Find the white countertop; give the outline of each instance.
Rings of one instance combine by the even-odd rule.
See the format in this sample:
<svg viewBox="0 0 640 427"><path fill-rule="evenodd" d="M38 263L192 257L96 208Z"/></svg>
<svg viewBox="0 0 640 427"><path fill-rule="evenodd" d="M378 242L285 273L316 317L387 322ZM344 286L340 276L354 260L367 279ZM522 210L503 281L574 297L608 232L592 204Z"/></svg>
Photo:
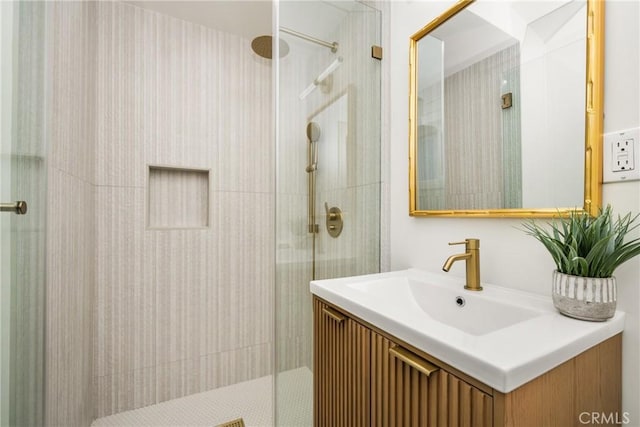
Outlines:
<svg viewBox="0 0 640 427"><path fill-rule="evenodd" d="M334 279L311 281L310 288L312 293L386 332L445 362L476 379L501 392L507 393L624 330L624 313L617 311L613 318L605 322L590 322L573 319L562 315L553 307L552 298L483 283L483 292L468 291L463 289L464 283L463 279L411 269L400 271ZM452 288L455 294L472 301L498 304L498 306L535 313L534 317L484 333L471 333L437 320L412 300L408 293L400 291L382 297L370 293L358 284L374 283L380 280L403 280L410 279L419 285L429 286L434 283L449 294ZM499 317L500 313L487 313L488 317Z"/></svg>

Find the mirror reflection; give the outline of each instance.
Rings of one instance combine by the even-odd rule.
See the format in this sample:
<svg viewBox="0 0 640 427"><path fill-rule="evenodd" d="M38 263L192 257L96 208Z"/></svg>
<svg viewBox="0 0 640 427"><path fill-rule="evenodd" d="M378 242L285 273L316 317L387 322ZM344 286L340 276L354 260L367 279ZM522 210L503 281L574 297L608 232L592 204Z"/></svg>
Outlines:
<svg viewBox="0 0 640 427"><path fill-rule="evenodd" d="M537 209L580 208L584 203L585 174L586 32L587 1L543 2L514 1L510 2L475 2L416 42L415 130L415 206L417 210Z"/></svg>

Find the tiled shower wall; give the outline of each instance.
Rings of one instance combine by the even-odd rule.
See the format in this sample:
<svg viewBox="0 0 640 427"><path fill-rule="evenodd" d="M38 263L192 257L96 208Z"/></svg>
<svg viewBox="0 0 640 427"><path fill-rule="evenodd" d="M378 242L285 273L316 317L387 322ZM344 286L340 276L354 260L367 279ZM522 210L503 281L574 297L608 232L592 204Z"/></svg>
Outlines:
<svg viewBox="0 0 640 427"><path fill-rule="evenodd" d="M49 223L47 330L47 419L51 425L88 425L94 418L265 375L271 372L274 221L271 61L253 55L248 40L117 2L58 2L50 4L49 70L53 81L51 85ZM179 205L171 212L151 212L161 218L176 218L175 227L148 227L148 165L204 170L208 175L208 204L193 203L204 210L195 217L208 219L197 226L184 229ZM172 209L172 203L154 203L152 209ZM168 184L169 191L181 186Z"/></svg>
<svg viewBox="0 0 640 427"><path fill-rule="evenodd" d="M46 282L45 425L58 426L88 426L93 418L93 365L91 357L93 342L93 325L95 302L95 189L94 182L96 115L94 74L95 70L94 52L95 38L92 29L95 23L95 2L65 3L47 3L47 30L46 43L47 61L44 67L48 89L46 110L48 155Z"/></svg>
<svg viewBox="0 0 640 427"><path fill-rule="evenodd" d="M96 313L94 361L94 383L98 417L265 375L271 370L273 259L273 155L271 107L271 63L253 54L248 40L117 2L97 2L97 55L96 224ZM148 164L209 170L208 227L184 227L148 228L146 219L156 215L147 209L175 209L176 219L180 208L170 203L147 206Z"/></svg>

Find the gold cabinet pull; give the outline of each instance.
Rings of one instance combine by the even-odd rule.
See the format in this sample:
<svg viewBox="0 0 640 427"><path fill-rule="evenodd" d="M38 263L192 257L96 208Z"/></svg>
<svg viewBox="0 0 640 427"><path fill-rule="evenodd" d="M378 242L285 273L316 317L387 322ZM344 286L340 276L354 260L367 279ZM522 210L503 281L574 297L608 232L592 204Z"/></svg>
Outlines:
<svg viewBox="0 0 640 427"><path fill-rule="evenodd" d="M346 318L346 316L345 316L339 312L329 307L323 307L322 309L323 313L332 319L339 323L343 322Z"/></svg>
<svg viewBox="0 0 640 427"><path fill-rule="evenodd" d="M389 348L389 354L410 366L416 369L428 377L433 373L439 370L440 368L428 362L422 358L406 349L398 345L394 345L393 347Z"/></svg>

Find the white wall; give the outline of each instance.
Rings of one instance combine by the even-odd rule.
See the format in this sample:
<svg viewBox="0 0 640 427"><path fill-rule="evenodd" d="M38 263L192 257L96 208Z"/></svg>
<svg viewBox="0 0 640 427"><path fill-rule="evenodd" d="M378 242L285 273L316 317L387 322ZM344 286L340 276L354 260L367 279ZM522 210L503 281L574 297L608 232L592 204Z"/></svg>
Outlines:
<svg viewBox="0 0 640 427"><path fill-rule="evenodd" d="M447 242L458 241L467 237L478 237L482 244L482 281L494 283L541 294L549 294L549 284L554 264L542 245L518 229L522 221L517 219L415 218L408 216L408 127L408 58L409 36L454 3L452 2L402 2L391 3L390 36L387 59L390 69L390 172L390 266L392 270L415 267L439 272L446 257L456 251L447 246ZM640 111L637 96L640 91L638 80L640 38L637 24L640 17L640 2L609 0L607 4L606 27L605 132L640 126ZM638 318L640 310L640 294L638 290L640 271L640 259L636 258L619 269L616 274L620 286L619 308L628 313L623 346L623 410L630 412L632 426L640 424L639 383L640 352ZM640 181L604 185L604 204L610 203L620 212L640 212ZM464 265L458 264L449 274L464 276Z"/></svg>
<svg viewBox="0 0 640 427"><path fill-rule="evenodd" d="M584 89L585 73L583 64L580 70L573 69L568 65L584 63L586 57L583 40L552 51L545 55L521 65L522 145L522 207L554 206L571 208L582 204L584 190L583 144L563 144L564 141L576 141L584 140L584 114L581 110L585 104L585 93ZM539 165L546 163L550 173L540 173ZM554 182L563 182L562 186L553 185ZM562 129L563 132L551 131L551 129ZM559 93L563 100L558 102Z"/></svg>
<svg viewBox="0 0 640 427"><path fill-rule="evenodd" d="M638 25L640 21L640 3L636 1L609 1L606 8L605 37L605 109L604 132L608 133L640 126L640 101L637 97L640 93L640 31ZM640 271L640 259L636 258L615 272L619 283L619 309L627 313L623 343L623 409L631 413L631 425L640 425ZM620 212L640 212L640 181L633 182L604 184L603 189L603 203L609 203Z"/></svg>

